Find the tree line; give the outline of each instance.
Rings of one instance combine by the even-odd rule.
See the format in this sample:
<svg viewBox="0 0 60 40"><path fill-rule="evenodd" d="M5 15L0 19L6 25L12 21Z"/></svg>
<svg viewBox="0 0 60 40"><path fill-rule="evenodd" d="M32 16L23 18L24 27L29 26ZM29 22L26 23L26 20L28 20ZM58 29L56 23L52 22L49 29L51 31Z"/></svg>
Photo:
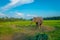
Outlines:
<svg viewBox="0 0 60 40"><path fill-rule="evenodd" d="M46 20L60 20L60 16L56 16L58 17L48 17L42 19Z"/></svg>
<svg viewBox="0 0 60 40"><path fill-rule="evenodd" d="M12 18L5 17L1 17L0 20L0 22L7 22L5 21L9 22L10 20L10 22L15 21L25 21L27 19L22 18L18 18L10 17Z"/></svg>
<svg viewBox="0 0 60 40"><path fill-rule="evenodd" d="M6 22L11 21L9 22L14 21L22 21L31 20L33 19L28 19L20 18L16 18L10 17L12 18L5 17L1 17L0 20L0 22L4 22L8 21ZM60 20L60 16L56 17L48 17L42 19L46 20Z"/></svg>

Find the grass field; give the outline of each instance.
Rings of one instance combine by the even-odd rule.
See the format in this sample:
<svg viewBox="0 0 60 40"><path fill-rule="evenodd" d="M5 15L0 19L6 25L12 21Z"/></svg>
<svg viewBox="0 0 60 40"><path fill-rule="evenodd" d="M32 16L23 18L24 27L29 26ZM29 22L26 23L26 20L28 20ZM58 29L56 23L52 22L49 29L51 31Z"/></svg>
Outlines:
<svg viewBox="0 0 60 40"><path fill-rule="evenodd" d="M31 39L31 40L35 40L36 37L35 36L41 33L42 33L36 30L33 29L37 26L35 26L35 23L33 23L32 25L30 23L31 23L31 21L14 21L14 22L2 22L0 23L0 40L13 40L11 39L14 36L14 37L20 35L21 36L22 35L21 40L26 37L26 39L23 40L28 40L29 39L30 40ZM60 20L44 20L43 24L44 26L54 27L55 29L54 31L45 32L45 34L47 34L49 39L48 40L60 40ZM18 38L17 40L19 40ZM31 38L29 39L29 38ZM15 40L15 39L14 40Z"/></svg>

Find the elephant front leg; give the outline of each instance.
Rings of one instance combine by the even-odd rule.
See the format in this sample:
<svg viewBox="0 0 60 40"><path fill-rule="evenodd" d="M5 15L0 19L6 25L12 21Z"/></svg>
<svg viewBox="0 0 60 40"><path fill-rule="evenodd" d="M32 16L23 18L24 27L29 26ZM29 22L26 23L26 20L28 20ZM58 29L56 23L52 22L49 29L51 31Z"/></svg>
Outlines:
<svg viewBox="0 0 60 40"><path fill-rule="evenodd" d="M39 23L38 21L38 28L41 29L42 29L42 23Z"/></svg>

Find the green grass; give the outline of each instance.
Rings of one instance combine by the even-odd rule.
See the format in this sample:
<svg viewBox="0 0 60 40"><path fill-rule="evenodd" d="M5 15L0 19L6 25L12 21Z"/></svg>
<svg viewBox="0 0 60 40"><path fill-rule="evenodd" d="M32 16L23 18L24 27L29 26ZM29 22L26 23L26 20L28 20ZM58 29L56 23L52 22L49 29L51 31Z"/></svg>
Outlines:
<svg viewBox="0 0 60 40"><path fill-rule="evenodd" d="M8 27L0 27L0 32L1 36L3 34L10 34L14 32L12 28Z"/></svg>
<svg viewBox="0 0 60 40"><path fill-rule="evenodd" d="M34 38L34 36L35 36L39 33L41 32L33 32L33 34L31 29L33 29L35 25L35 23L32 24L32 26L30 25L31 21L15 21L13 22L1 22L0 25L0 35L1 35L5 34L3 35L9 34L13 34L17 32L20 33L24 33L31 36L28 37L32 36L30 37ZM47 32L45 33L49 36L49 40L60 40L60 20L44 20L43 22L43 26L44 25L52 27L55 27L57 29L55 31ZM15 27L16 27L16 28L15 29Z"/></svg>

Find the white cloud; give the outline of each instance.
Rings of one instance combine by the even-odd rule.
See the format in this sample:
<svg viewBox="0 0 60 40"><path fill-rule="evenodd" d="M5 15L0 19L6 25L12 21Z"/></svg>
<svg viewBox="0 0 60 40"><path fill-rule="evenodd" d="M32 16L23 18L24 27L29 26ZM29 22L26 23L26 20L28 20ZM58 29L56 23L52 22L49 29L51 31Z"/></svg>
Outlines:
<svg viewBox="0 0 60 40"><path fill-rule="evenodd" d="M1 13L0 12L0 16L7 16L5 14Z"/></svg>
<svg viewBox="0 0 60 40"><path fill-rule="evenodd" d="M27 17L37 17L37 15L35 15L27 14Z"/></svg>
<svg viewBox="0 0 60 40"><path fill-rule="evenodd" d="M3 11L5 11L11 8L15 7L19 5L28 4L34 2L34 0L10 0L10 3L9 3L0 9Z"/></svg>
<svg viewBox="0 0 60 40"><path fill-rule="evenodd" d="M23 13L16 12L16 16L21 17L25 16L24 15Z"/></svg>
<svg viewBox="0 0 60 40"><path fill-rule="evenodd" d="M19 12L15 12L15 16L20 18L20 17L24 18L29 17L37 17L37 15L29 14L27 14Z"/></svg>

